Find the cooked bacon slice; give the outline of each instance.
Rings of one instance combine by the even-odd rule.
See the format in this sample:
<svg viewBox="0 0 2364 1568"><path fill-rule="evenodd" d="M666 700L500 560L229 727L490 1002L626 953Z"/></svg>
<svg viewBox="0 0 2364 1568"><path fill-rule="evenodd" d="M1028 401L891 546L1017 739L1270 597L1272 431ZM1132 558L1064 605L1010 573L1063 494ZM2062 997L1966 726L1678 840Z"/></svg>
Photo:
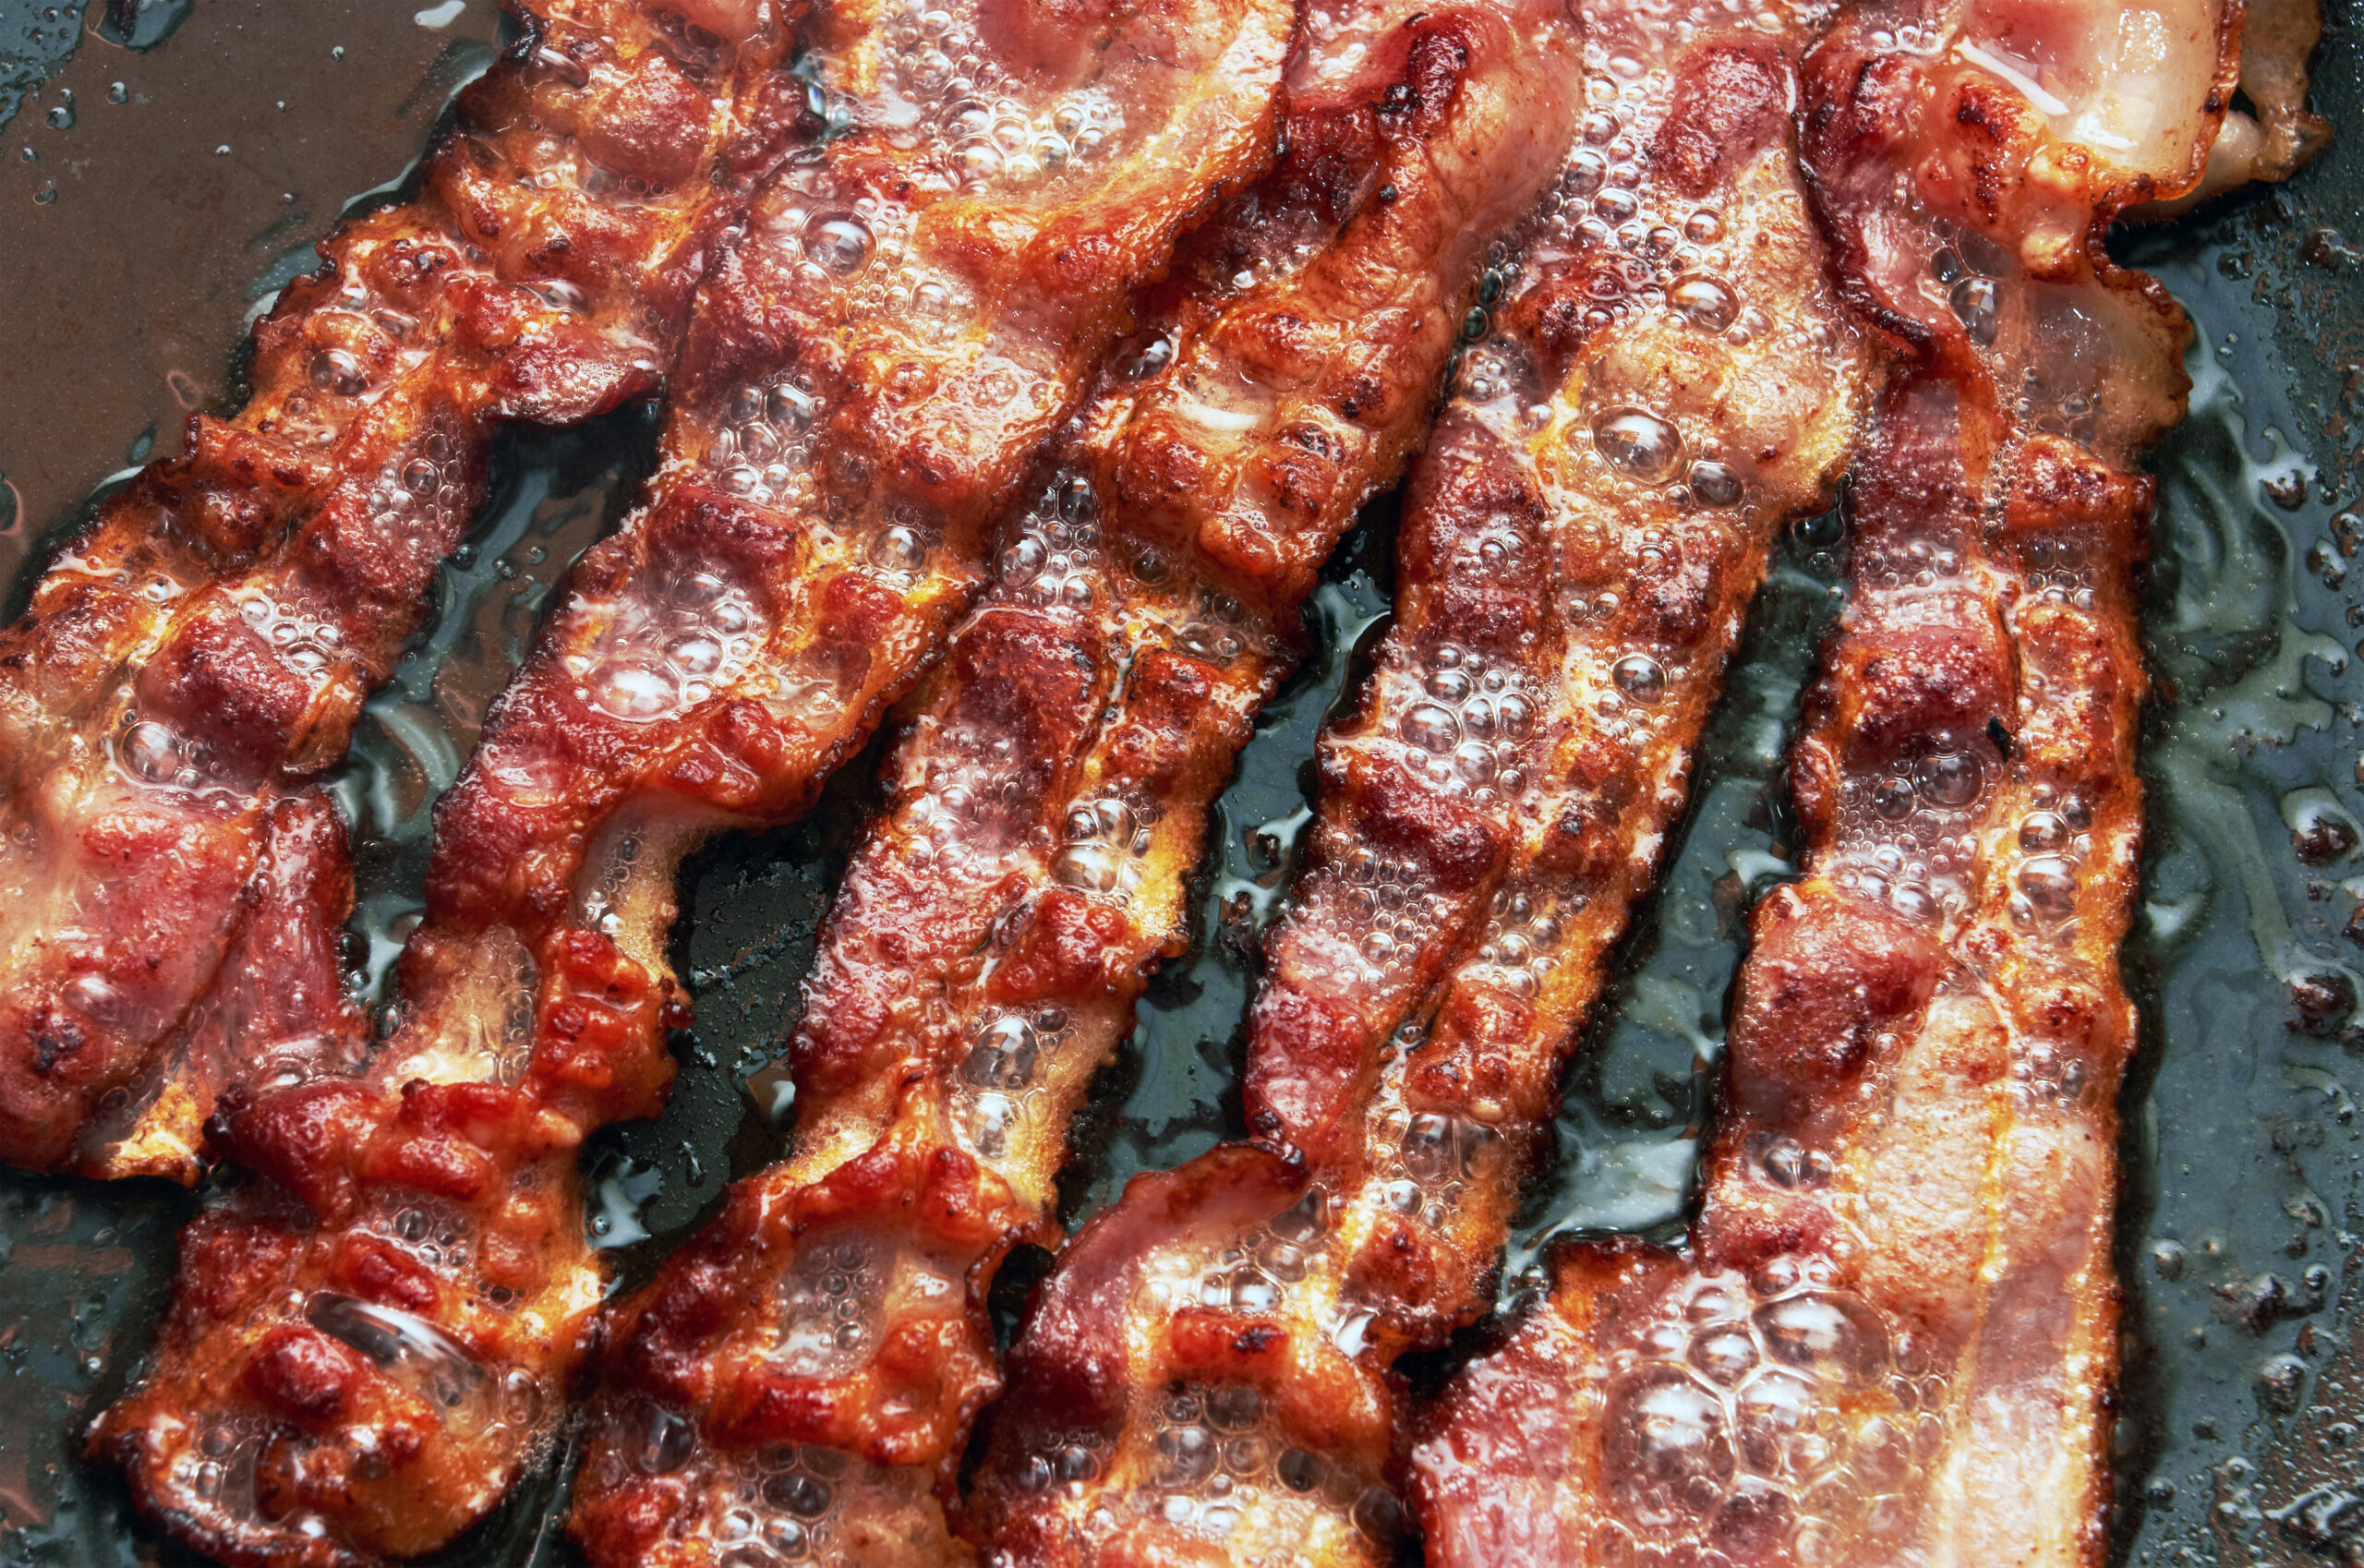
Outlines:
<svg viewBox="0 0 2364 1568"><path fill-rule="evenodd" d="M1148 973L1186 943L1187 883L1202 852L1212 802L1297 646L1298 610L1319 567L1366 498L1393 482L1427 423L1490 249L1555 179L1575 126L1578 52L1561 0L1450 6L1389 1L1337 7L1302 39L1288 78L1287 158L1188 244L1003 554L998 579L913 706L887 811L854 859L830 915L790 1051L801 1117L797 1157L740 1185L717 1220L613 1315L573 1523L594 1562L774 1565L852 1541L886 1542L875 1560L935 1565L955 1553L939 1511L973 1414L999 1385L983 1297L1007 1248L1047 1233L1070 1117L1129 1024Z"/></svg>
<svg viewBox="0 0 2364 1568"><path fill-rule="evenodd" d="M1848 290L1893 333L1901 362L1855 484L1848 610L1810 700L1792 772L1808 874L1758 907L1730 1035L1728 1072L1688 1255L1634 1246L1579 1246L1561 1255L1552 1297L1498 1354L1478 1360L1452 1385L1414 1459L1419 1511L1440 1566L1718 1560L1739 1564L2100 1564L2106 1550L2109 1399L2119 1332L2110 1255L2118 1081L2136 1032L2117 965L2135 892L2140 812L2135 726L2144 686L2135 617L2152 485L2133 464L2182 409L2187 323L2156 284L2109 263L2102 233L2123 206L2197 181L2232 78L2220 42L2234 18L2206 0L2153 14L2155 30L2130 44L2115 6L2000 11L1876 0L1845 13L1806 67L1804 154Z"/></svg>
<svg viewBox="0 0 2364 1568"><path fill-rule="evenodd" d="M344 826L331 800L317 789L279 799L263 821L256 862L237 899L216 978L197 998L167 1042L161 1059L169 1066L137 1113L142 1128L198 1130L222 1097L235 1090L290 1084L362 1065L366 1034L362 1016L347 991L341 940L353 905L353 877ZM118 1170L160 1174L129 1163L127 1152L116 1156Z"/></svg>
<svg viewBox="0 0 2364 1568"><path fill-rule="evenodd" d="M2255 181L2284 181L2330 143L2330 122L2307 109L2310 60L2321 38L2322 23L2319 0L2244 0L2237 35L2239 102L2225 113L2212 146L2203 178L2181 196L2131 207L2125 216L2139 221L2174 217L2204 200Z"/></svg>
<svg viewBox="0 0 2364 1568"><path fill-rule="evenodd" d="M273 897L254 879L279 804L344 756L357 711L425 615L439 562L458 544L484 497L486 446L499 420L577 421L656 388L709 256L806 111L804 83L781 70L802 5L780 0L530 0L516 47L461 99L458 128L428 159L417 196L345 224L323 244L323 268L291 284L254 332L249 402L233 420L192 416L183 455L152 464L116 495L34 587L29 610L0 645L0 1160L24 1166L195 1179L199 1126L237 1050L208 1048L269 1024L238 1016L252 983L223 966L244 908Z"/></svg>
<svg viewBox="0 0 2364 1568"><path fill-rule="evenodd" d="M1826 504L1860 421L1869 361L1829 287L1789 140L1793 74L1779 38L1741 30L1674 38L1640 7L1586 9L1589 116L1562 186L1565 201L1538 235L1411 481L1399 550L1397 614L1355 718L1325 739L1315 836L1249 1021L1246 1142L1135 1183L1067 1249L1021 1333L974 1502L980 1538L1002 1564L1387 1562L1403 1524L1391 1472L1402 1401L1392 1364L1480 1314L1519 1181L1542 1146L1564 1056L1675 811L1705 716L1779 527Z"/></svg>
<svg viewBox="0 0 2364 1568"><path fill-rule="evenodd" d="M1149 9L993 1L831 17L814 49L842 135L793 156L751 206L744 235L702 284L674 379L674 406L646 504L587 557L439 816L427 919L404 956L396 1027L366 1072L247 1096L217 1118L217 1142L257 1178L192 1226L151 1373L100 1420L93 1450L128 1468L139 1506L181 1538L229 1562L332 1563L433 1550L481 1515L545 1449L606 1271L585 1238L576 1149L594 1127L657 1110L673 1072L663 1028L685 1019L664 959L681 855L716 828L791 815L915 677L985 574L994 523L1082 396L1135 279L1163 268L1179 228L1268 159L1291 9L1277 0L1200 0Z"/></svg>
<svg viewBox="0 0 2364 1568"><path fill-rule="evenodd" d="M2330 142L2330 122L2307 109L2310 61L2322 33L2320 0L2245 0L2238 83L2258 129L2258 151L2246 170L2248 179L2275 181L2286 179ZM2222 163L2226 135L2221 130L2203 187L2225 180ZM2227 114L2226 127L2237 125L2234 114Z"/></svg>

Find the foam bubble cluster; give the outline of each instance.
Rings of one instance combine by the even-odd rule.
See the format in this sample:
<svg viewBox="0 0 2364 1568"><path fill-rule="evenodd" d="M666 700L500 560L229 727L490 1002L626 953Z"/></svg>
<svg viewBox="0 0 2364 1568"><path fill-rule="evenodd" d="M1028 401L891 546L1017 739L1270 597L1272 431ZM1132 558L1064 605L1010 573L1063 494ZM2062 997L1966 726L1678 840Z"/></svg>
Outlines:
<svg viewBox="0 0 2364 1568"><path fill-rule="evenodd" d="M1785 1547L1802 1565L1835 1561L1839 1543L1896 1538L1908 1523L1905 1499L1944 1440L1944 1380L1918 1366L1913 1345L1857 1294L1840 1287L1826 1260L1779 1258L1761 1266L1752 1279L1729 1272L1692 1277L1589 1373L1579 1415L1602 1423L1604 1483L1617 1517L1598 1527L1600 1562L1629 1563L1752 1561Z"/></svg>
<svg viewBox="0 0 2364 1568"><path fill-rule="evenodd" d="M670 719L728 688L746 669L760 645L755 608L743 591L710 572L686 571L675 575L663 595L614 600L601 633L586 651L570 654L566 663L585 699L610 717L637 724Z"/></svg>

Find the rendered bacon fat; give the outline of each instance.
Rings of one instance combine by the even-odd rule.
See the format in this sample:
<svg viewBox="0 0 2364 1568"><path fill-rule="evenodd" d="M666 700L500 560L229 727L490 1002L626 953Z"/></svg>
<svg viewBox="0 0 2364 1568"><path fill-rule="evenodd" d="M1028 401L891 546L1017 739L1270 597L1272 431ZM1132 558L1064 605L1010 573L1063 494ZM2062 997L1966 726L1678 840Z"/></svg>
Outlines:
<svg viewBox="0 0 2364 1568"><path fill-rule="evenodd" d="M701 286L651 494L617 536L590 552L439 816L427 920L404 955L397 1025L367 1072L252 1095L217 1117L216 1140L257 1178L190 1228L151 1374L99 1422L93 1450L127 1466L141 1508L187 1542L232 1562L339 1562L434 1550L484 1513L545 1445L606 1272L585 1242L576 1148L592 1128L657 1110L672 1074L663 1028L684 1018L664 962L679 857L714 828L792 815L909 684L985 574L993 523L1082 395L1133 280L1163 268L1180 225L1268 158L1290 12L1273 0L1188 0L1140 10L997 0L979 6L829 16L813 36L840 135L793 157L752 205L744 234Z"/></svg>
<svg viewBox="0 0 2364 1568"><path fill-rule="evenodd" d="M2197 180L2232 83L2215 6L2001 7L1904 3L1851 10L1808 64L1805 155L1849 294L1892 332L1903 359L1856 482L1848 612L1811 699L1792 772L1808 874L1759 906L1730 1034L1728 1074L1687 1259L1636 1246L1567 1250L1550 1303L1452 1386L1414 1462L1434 1563L2100 1564L2117 1304L2110 1263L2117 1089L2135 1030L2116 962L2134 896L2141 801L2133 760L2141 676L2135 592L2152 488L2132 464L2182 408L2185 321L2155 284L2110 265L2101 237L2116 211Z"/></svg>
<svg viewBox="0 0 2364 1568"><path fill-rule="evenodd" d="M1251 1017L1246 1103L1250 1142L1135 1183L1067 1249L1021 1334L975 1502L980 1535L1001 1564L1387 1562L1402 1526L1392 1471L1401 1403L1392 1363L1481 1313L1520 1178L1541 1146L1565 1052L1681 799L1691 752L1779 526L1826 503L1857 427L1867 363L1831 292L1791 153L1789 32L1598 6L1586 10L1585 134L1490 335L1464 360L1457 395L1413 475L1399 551L1397 615L1355 718L1325 739L1315 834Z"/></svg>
<svg viewBox="0 0 2364 1568"><path fill-rule="evenodd" d="M29 612L0 642L0 1160L25 1165L195 1179L199 1129L218 1090L252 1055L298 1074L340 1065L349 1037L323 1025L309 1043L246 1011L257 983L225 960L243 913L277 897L258 857L283 802L344 756L360 703L388 674L484 496L486 447L497 420L576 421L655 389L712 252L805 109L805 83L782 72L800 0L530 0L515 48L461 98L459 130L429 157L416 198L349 223L324 243L322 270L292 283L255 332L248 404L233 420L193 416L183 455L153 464L114 498L35 586Z"/></svg>
<svg viewBox="0 0 2364 1568"><path fill-rule="evenodd" d="M1574 30L1557 0L1514 5L1346 5L1315 13L1288 74L1287 158L1188 244L1002 558L997 581L916 702L887 811L853 862L828 921L792 1055L801 1118L798 1157L740 1186L718 1219L614 1315L574 1522L593 1562L775 1568L832 1545L864 1561L938 1564L955 1553L938 1510L973 1413L998 1387L983 1295L1007 1246L1046 1228L1070 1116L1129 1023L1148 972L1186 941L1187 879L1201 856L1210 805L1292 654L1302 597L1360 503L1393 480L1427 424L1490 247L1555 178L1575 123Z"/></svg>

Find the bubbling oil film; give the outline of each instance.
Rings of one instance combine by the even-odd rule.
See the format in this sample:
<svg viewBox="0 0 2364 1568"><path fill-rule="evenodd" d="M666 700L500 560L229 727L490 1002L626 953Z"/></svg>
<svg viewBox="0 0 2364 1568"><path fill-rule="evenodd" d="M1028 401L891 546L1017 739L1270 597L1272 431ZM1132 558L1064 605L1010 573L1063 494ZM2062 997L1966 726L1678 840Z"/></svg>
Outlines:
<svg viewBox="0 0 2364 1568"><path fill-rule="evenodd" d="M2126 1092L2119 1266L2127 1301L2114 1561L2125 1564L2364 1562L2364 4L2332 0L2314 105L2346 136L2294 182L2118 241L2120 255L2159 276L2194 317L2191 415L2153 456L2161 490L2145 638L2155 686L2142 755L2149 814L2141 905L2126 957L2145 1037ZM183 412L234 397L238 336L349 199L400 189L452 92L499 45L495 0L0 0L0 574L10 606L103 483L169 446ZM1635 1232L1679 1242L1750 904L1794 870L1781 767L1817 643L1834 619L1847 541L1835 514L1800 525L1782 543L1695 769L1691 807L1573 1068L1551 1165L1533 1182L1502 1278L1506 1310L1537 1287L1541 1249L1554 1236ZM1237 1076L1258 935L1283 900L1309 813L1312 741L1385 621L1393 538L1392 498L1341 549L1309 609L1305 665L1265 716L1218 808L1188 955L1163 970L1076 1139L1060 1217L1073 1224L1110 1200L1132 1173L1176 1164L1238 1130ZM672 1102L660 1120L607 1129L594 1140L587 1227L632 1285L712 1212L729 1180L776 1159L793 1132L794 1104L774 1065L829 892L877 795L874 747L798 826L722 840L686 870L675 958L697 1007ZM360 899L350 944L354 972L376 990L420 908L429 815L569 563L621 517L650 460L657 411L634 407L579 431L504 437L493 501L441 579L433 623L370 706L335 793L355 830ZM175 1235L199 1200L159 1184L99 1185L0 1172L0 1568L187 1561L133 1522L121 1484L76 1456L83 1424L135 1374L164 1301ZM565 1450L446 1562L561 1564ZM1012 1266L995 1305L1014 1307L1029 1271Z"/></svg>

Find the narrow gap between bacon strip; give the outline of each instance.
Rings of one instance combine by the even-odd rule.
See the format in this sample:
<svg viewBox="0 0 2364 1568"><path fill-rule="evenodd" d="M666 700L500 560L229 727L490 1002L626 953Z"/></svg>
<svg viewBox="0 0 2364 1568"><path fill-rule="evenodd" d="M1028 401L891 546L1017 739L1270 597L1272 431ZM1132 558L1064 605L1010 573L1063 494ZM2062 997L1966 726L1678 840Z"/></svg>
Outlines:
<svg viewBox="0 0 2364 1568"><path fill-rule="evenodd" d="M237 968L275 939L252 912L277 899L266 863L334 826L328 803L307 785L344 758L358 712L428 611L435 575L485 499L487 447L500 420L578 421L657 389L707 261L806 112L806 84L781 69L803 8L800 0L537 0L519 6L519 42L460 99L458 129L428 158L416 197L347 223L322 245L323 269L291 283L254 332L247 406L231 420L192 416L183 455L151 464L112 499L36 585L27 614L0 638L0 1161L101 1176L153 1174L194 1181L201 1125L222 1088L350 1064L332 986L323 1027L283 1031L245 1012L252 983Z"/></svg>
<svg viewBox="0 0 2364 1568"><path fill-rule="evenodd" d="M1069 1123L1159 960L1184 945L1188 879L1202 856L1210 806L1295 652L1298 612L1318 568L1369 496L1393 483L1426 425L1490 251L1556 176L1575 121L1574 29L1558 1L1430 9L1398 0L1336 7L1302 36L1289 76L1285 160L1189 242L1001 557L999 578L911 708L910 732L889 763L890 802L836 897L790 1051L801 1118L797 1156L736 1188L719 1218L613 1314L573 1524L595 1563L701 1562L773 1568L849 1538L875 1544L874 1562L941 1563L954 1551L941 1513L973 1413L999 1386L983 1296L1010 1245L1046 1233Z"/></svg>
<svg viewBox="0 0 2364 1568"><path fill-rule="evenodd" d="M1245 1105L1251 1136L1173 1172L1140 1177L1067 1249L1023 1329L974 1503L978 1536L998 1563L1383 1563L1401 1545L1399 1356L1436 1345L1485 1309L1520 1180L1542 1151L1567 1053L1683 801L1691 755L1778 530L1827 505L1872 383L1870 362L1830 287L1790 143L1794 73L1784 47L1809 35L1811 17L1755 26L1586 6L1587 117L1555 212L1540 232L1412 479L1399 549L1397 614L1355 717L1325 738L1315 835L1251 1014Z"/></svg>
<svg viewBox="0 0 2364 1568"><path fill-rule="evenodd" d="M2188 323L2155 283L2111 264L2102 239L2118 212L2200 180L2234 80L2235 8L2201 1L2142 15L2096 5L2043 9L1905 2L1854 7L1807 64L1804 156L1848 296L1893 336L1900 362L1853 488L1848 609L1808 703L1792 776L1808 874L1759 906L1738 988L1720 1113L1686 1257L1630 1244L1563 1250L1552 1296L1502 1349L1465 1369L1428 1419L1413 1468L1436 1563L2098 1564L2104 1561L2118 1305L2110 1264L2118 1083L2136 1034L2116 956L2131 911L2141 809L2134 753L2143 682L2136 619L2152 486L2134 464L2183 409Z"/></svg>
<svg viewBox="0 0 2364 1568"><path fill-rule="evenodd" d="M185 1233L173 1305L146 1379L99 1420L92 1453L127 1468L139 1507L184 1542L231 1562L346 1563L434 1550L483 1515L548 1448L606 1271L585 1238L577 1148L603 1122L656 1114L672 1077L664 1030L687 1019L664 959L681 856L715 830L793 816L919 673L985 574L995 520L1080 399L1134 282L1163 268L1178 231L1268 161L1290 8L1275 0L1200 0L1148 10L987 0L957 7L819 15L808 32L841 135L789 158L698 293L657 475L644 506L585 559L439 814L426 920L404 950L392 1031L365 1070L257 1092L224 1105L211 1137L253 1178Z"/></svg>

